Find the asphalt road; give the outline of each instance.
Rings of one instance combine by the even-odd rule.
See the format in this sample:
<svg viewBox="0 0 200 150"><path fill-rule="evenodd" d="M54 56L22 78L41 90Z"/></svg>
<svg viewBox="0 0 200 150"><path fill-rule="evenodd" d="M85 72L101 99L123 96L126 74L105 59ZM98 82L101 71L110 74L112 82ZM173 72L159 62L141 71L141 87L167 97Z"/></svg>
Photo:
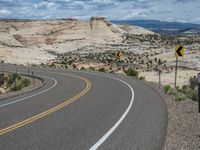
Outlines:
<svg viewBox="0 0 200 150"><path fill-rule="evenodd" d="M37 68L31 68L37 76L44 78L46 81L46 85L38 90L19 96L0 101L0 150L85 150L89 149L122 150L161 150L164 144L166 135L167 119L167 109L160 95L155 91L141 82L125 76L114 75L94 72L82 72L70 70L47 69ZM15 66L4 65L4 70L15 71ZM23 67L17 67L20 73L27 73L27 68Z"/></svg>

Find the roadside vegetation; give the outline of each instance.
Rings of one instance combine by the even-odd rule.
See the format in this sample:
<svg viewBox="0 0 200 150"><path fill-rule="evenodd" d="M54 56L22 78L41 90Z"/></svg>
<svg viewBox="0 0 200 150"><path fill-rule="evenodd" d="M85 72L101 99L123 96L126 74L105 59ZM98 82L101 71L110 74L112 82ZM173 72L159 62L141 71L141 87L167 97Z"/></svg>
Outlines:
<svg viewBox="0 0 200 150"><path fill-rule="evenodd" d="M184 85L182 88L178 87L175 89L173 88L169 85L164 86L164 90L165 94L172 95L175 99L177 101L181 101L187 99L185 98L189 98L195 101L198 101L198 95L197 78L195 75L194 77L190 77L189 82L189 84L188 85Z"/></svg>
<svg viewBox="0 0 200 150"><path fill-rule="evenodd" d="M0 94L16 91L18 91L24 88L25 87L29 86L31 82L29 78L20 75L16 73L0 73Z"/></svg>

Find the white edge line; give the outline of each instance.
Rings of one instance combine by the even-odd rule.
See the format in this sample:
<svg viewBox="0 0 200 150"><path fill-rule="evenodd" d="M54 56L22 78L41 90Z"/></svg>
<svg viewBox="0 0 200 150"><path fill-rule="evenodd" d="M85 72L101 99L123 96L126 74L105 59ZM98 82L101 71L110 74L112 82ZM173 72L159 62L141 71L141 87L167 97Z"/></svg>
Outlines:
<svg viewBox="0 0 200 150"><path fill-rule="evenodd" d="M32 95L25 97L21 99L16 100L8 103L2 104L1 103L0 108L13 104L19 102L23 101L29 98L32 98L33 97L41 94L52 89L53 88L57 85L57 80L53 78L45 76L39 76L42 77L47 78L53 80L54 81L54 85L50 87L49 88L44 90Z"/></svg>
<svg viewBox="0 0 200 150"><path fill-rule="evenodd" d="M122 122L125 118L129 112L133 104L134 100L134 91L132 87L126 82L120 79L113 77L105 75L93 73L82 72L88 74L95 74L99 76L102 76L114 79L119 81L123 83L129 87L131 91L132 94L131 99L131 100L128 107L121 117L120 118L108 132L92 146L89 150L95 150L104 143L107 139L117 128ZM41 76L44 77L45 77L50 79L54 81L55 82L54 85L49 88L37 93L24 98L20 99L7 103L0 105L0 108L5 106L19 102L32 97L36 96L45 92L53 88L57 85L57 80L53 78L45 76Z"/></svg>
<svg viewBox="0 0 200 150"><path fill-rule="evenodd" d="M121 117L120 118L114 125L111 129L107 131L107 133L96 142L89 150L95 150L99 148L99 146L101 146L109 137L117 128L123 121L129 112L133 104L134 100L134 94L135 96L133 88L126 82L120 79L106 75L93 73L83 72L82 73L90 74L94 74L99 76L103 76L105 77L114 79L123 83L129 87L131 91L132 94L131 99L131 100L128 107Z"/></svg>

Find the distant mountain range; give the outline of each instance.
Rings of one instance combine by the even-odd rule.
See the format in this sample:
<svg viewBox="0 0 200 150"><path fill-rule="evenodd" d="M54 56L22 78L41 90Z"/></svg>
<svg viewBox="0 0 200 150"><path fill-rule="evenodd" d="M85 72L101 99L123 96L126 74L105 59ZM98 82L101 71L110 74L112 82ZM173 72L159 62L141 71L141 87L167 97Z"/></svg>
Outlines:
<svg viewBox="0 0 200 150"><path fill-rule="evenodd" d="M112 23L119 24L126 24L138 26L148 29L161 34L168 35L200 35L200 24L185 23L175 22L167 22L155 20L120 20L118 21L111 21Z"/></svg>

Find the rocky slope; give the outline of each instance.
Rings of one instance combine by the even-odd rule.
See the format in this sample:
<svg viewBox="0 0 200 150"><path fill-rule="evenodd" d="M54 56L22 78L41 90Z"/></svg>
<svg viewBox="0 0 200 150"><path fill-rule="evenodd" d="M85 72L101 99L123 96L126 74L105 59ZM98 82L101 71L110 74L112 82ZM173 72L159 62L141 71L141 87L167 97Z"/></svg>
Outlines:
<svg viewBox="0 0 200 150"><path fill-rule="evenodd" d="M156 34L143 28L131 26L123 25L125 26L119 26L111 23L102 17L93 17L87 21L81 21L74 19L52 20L37 20L33 21L29 20L0 20L0 59L6 62L14 63L19 64L23 63L29 64L34 63L38 64L42 63L46 63L50 61L56 57L46 52L48 51L54 51L60 53L71 51L78 50L86 48L97 47L97 49L103 45L110 44L123 44L123 34L148 35L154 35Z"/></svg>

